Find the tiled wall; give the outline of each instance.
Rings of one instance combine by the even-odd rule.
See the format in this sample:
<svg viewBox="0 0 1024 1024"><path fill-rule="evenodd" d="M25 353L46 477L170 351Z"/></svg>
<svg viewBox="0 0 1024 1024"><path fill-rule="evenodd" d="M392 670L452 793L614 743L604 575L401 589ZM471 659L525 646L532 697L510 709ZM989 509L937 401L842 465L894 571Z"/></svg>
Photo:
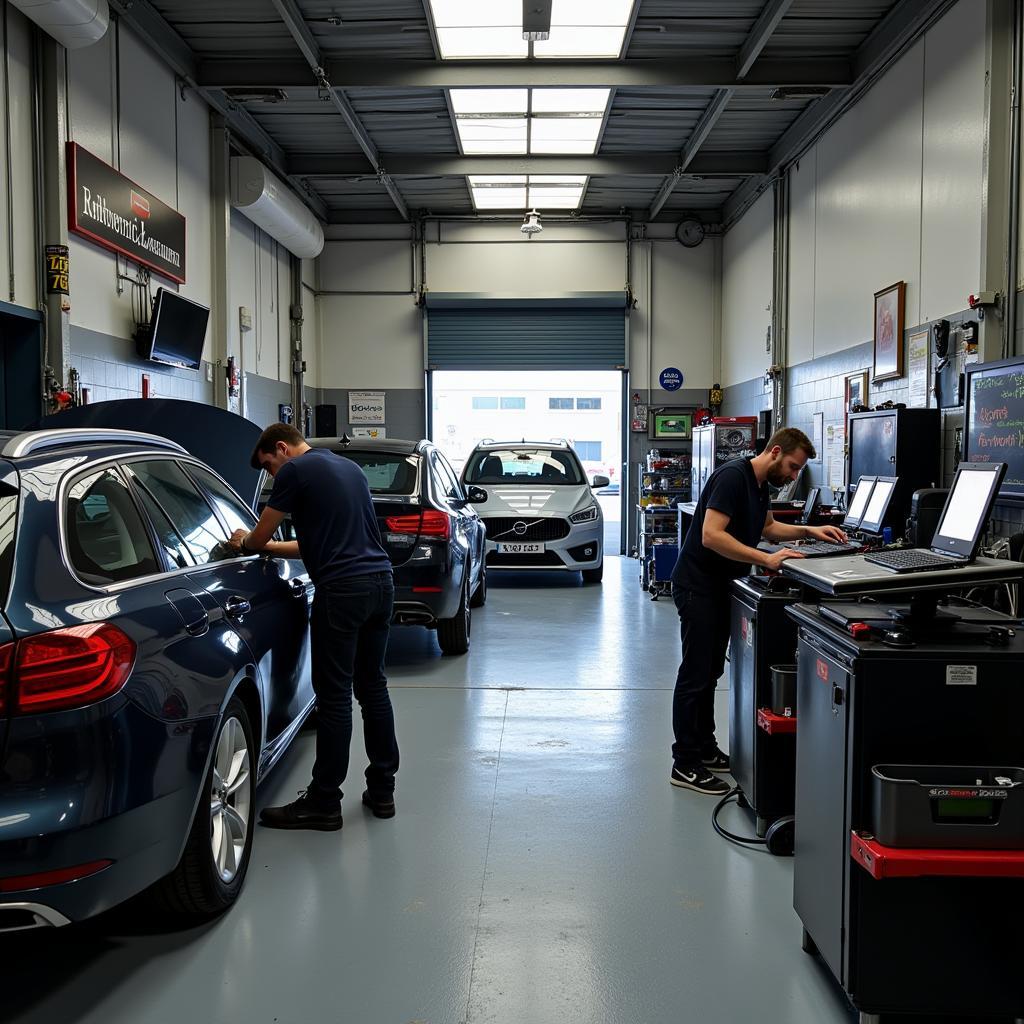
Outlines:
<svg viewBox="0 0 1024 1024"><path fill-rule="evenodd" d="M813 438L813 414L820 411L824 413L824 426L842 423L845 376L866 369L869 379L868 405L874 407L887 401L909 404L909 380L907 376L877 384L870 383L872 363L872 343L868 342L836 353L787 368L783 417L785 425L800 428ZM760 377L725 388L722 416L755 415L759 410L771 408L771 392ZM955 431L963 425L963 406L942 411L943 486L951 482L955 469ZM996 536L1008 536L1024 529L1024 511L1015 506L997 506L992 519L992 533ZM822 452L820 461L809 463L807 487L824 484L828 466ZM977 314L968 310L946 318L954 327L966 320L975 319ZM931 326L926 324L904 331L904 344L911 334ZM954 335L950 345L951 351L958 340ZM904 351L904 371L908 362ZM934 397L929 395L929 403L934 404ZM1019 333L1024 338L1024 326Z"/></svg>

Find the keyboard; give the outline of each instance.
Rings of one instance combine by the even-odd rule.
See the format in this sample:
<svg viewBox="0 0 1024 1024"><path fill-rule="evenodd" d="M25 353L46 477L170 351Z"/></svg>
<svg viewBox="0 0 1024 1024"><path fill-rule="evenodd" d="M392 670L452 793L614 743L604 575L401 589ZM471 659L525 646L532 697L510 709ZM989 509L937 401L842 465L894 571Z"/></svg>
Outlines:
<svg viewBox="0 0 1024 1024"><path fill-rule="evenodd" d="M796 550L806 557L825 557L856 553L861 550L861 545L855 542L837 543L826 541L813 541L809 542L791 542L782 546Z"/></svg>
<svg viewBox="0 0 1024 1024"><path fill-rule="evenodd" d="M883 551L866 555L865 560L896 572L909 572L961 567L968 564L967 559L953 559L921 549Z"/></svg>

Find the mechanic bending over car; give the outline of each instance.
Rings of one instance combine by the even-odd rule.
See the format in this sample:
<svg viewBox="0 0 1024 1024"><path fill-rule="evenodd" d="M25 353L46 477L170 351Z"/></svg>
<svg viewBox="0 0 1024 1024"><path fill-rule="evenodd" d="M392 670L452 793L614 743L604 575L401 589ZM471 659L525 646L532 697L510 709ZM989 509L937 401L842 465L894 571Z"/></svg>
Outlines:
<svg viewBox="0 0 1024 1024"><path fill-rule="evenodd" d="M274 479L273 491L253 531L238 530L231 536L232 547L244 553L265 552L290 558L301 557L316 588L310 622L313 689L317 698L316 755L310 784L293 803L261 810L261 823L273 828L335 830L342 828L341 786L347 775L351 735L353 690L361 706L368 763L363 801L378 819L395 815L394 792L399 755L384 663L394 599L392 564L383 548L366 476L357 464L328 450L311 448L295 427L278 422L264 429L251 457L252 468L265 469ZM285 517L290 514L297 541L276 541L271 538Z"/></svg>
<svg viewBox="0 0 1024 1024"><path fill-rule="evenodd" d="M774 542L808 538L845 543L846 533L833 526L815 527L777 523L771 514L768 484L778 487L797 477L807 461L817 456L811 440L796 428L781 428L770 438L764 451L755 457L728 461L713 472L705 484L672 574L672 593L681 621L682 656L673 696L673 767L670 779L672 785L719 797L731 787L711 773L728 773L730 760L718 747L715 737L714 696L718 678L722 675L730 632L730 582L748 573L752 563L776 572L787 558L803 557L797 550L786 548L770 553L756 549L762 536Z"/></svg>

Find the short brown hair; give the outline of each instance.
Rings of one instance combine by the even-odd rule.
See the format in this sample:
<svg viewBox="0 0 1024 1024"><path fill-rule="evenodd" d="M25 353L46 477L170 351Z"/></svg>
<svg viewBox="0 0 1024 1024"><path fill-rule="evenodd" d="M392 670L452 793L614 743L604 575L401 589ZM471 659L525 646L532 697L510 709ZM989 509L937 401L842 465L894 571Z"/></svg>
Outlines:
<svg viewBox="0 0 1024 1024"><path fill-rule="evenodd" d="M765 450L769 450L776 446L780 447L783 454L788 454L800 448L806 453L809 460L813 460L817 457L815 448L809 437L801 430L791 427L784 427L776 431L768 441Z"/></svg>
<svg viewBox="0 0 1024 1024"><path fill-rule="evenodd" d="M251 467L258 470L262 468L259 456L263 454L272 454L275 450L277 443L283 442L289 445L301 445L305 440L304 436L292 425L279 422L266 427L260 436L253 451L251 458Z"/></svg>

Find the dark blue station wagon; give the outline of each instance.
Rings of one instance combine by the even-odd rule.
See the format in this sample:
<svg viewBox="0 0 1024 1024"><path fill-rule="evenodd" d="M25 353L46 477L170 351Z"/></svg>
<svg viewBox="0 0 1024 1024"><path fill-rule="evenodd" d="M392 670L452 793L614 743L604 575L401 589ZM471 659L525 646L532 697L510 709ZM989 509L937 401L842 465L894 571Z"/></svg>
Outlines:
<svg viewBox="0 0 1024 1024"><path fill-rule="evenodd" d="M0 438L0 932L65 924L99 913L151 886L163 903L178 912L209 916L230 906L242 886L251 851L256 784L283 752L313 706L307 625L312 588L301 562L258 555L238 557L226 543L232 531L255 524L253 511L215 472L175 443L153 435L115 430L56 429Z"/></svg>

